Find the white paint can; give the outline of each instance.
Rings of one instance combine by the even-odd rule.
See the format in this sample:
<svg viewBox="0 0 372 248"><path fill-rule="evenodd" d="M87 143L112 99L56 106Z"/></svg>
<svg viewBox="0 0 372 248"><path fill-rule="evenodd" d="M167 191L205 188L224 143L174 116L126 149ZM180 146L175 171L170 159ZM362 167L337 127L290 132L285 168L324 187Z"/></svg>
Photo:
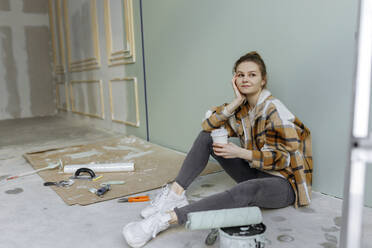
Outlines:
<svg viewBox="0 0 372 248"><path fill-rule="evenodd" d="M264 233L267 227L262 223L258 224L238 227L233 227L221 228L219 229L220 243L220 248L265 248L265 240Z"/></svg>

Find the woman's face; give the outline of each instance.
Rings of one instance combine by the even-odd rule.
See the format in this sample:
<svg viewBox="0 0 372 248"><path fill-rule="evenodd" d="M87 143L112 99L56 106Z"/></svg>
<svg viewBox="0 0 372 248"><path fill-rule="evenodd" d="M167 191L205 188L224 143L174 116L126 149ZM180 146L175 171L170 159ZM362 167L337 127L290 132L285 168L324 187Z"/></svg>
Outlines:
<svg viewBox="0 0 372 248"><path fill-rule="evenodd" d="M265 84L265 80L263 80L259 66L255 63L250 61L246 61L241 63L237 66L235 76L236 74L236 84L238 88L241 93L247 96L258 94L262 89Z"/></svg>

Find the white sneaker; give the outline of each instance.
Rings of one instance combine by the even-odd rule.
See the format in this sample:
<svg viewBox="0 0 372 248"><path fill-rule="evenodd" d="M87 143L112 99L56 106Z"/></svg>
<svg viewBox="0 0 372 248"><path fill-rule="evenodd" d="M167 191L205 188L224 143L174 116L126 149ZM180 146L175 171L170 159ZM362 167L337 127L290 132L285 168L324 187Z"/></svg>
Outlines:
<svg viewBox="0 0 372 248"><path fill-rule="evenodd" d="M138 222L132 222L126 225L123 229L123 235L127 243L132 247L136 248L144 246L145 244L153 238L155 238L158 233L168 228L170 224L168 223L171 218L170 214L166 213L156 213L148 218Z"/></svg>
<svg viewBox="0 0 372 248"><path fill-rule="evenodd" d="M147 207L141 211L141 215L143 218L147 218L152 215L158 212L167 212L171 211L175 208L177 207L177 208L185 206L189 204L186 197L184 192L180 195L178 195L170 189L168 185L167 184L164 188L163 186L162 192L156 196L156 198L149 204L151 205Z"/></svg>

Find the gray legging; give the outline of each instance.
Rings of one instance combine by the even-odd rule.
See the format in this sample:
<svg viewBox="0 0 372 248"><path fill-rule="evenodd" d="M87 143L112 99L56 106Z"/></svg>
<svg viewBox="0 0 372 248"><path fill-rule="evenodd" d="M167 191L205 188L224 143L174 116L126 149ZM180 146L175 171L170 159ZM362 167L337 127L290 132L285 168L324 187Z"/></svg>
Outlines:
<svg viewBox="0 0 372 248"><path fill-rule="evenodd" d="M212 139L209 132L201 131L186 157L179 173L175 181L186 190L192 182L203 170L207 166L210 154L216 159L223 168L237 183L234 187L224 192L207 197L201 200L180 208L175 208L174 210L178 218L178 224L184 224L187 220L187 214L191 212L244 207L249 206L256 206L264 208L279 208L286 207L294 203L295 198L293 189L286 179L266 173L260 171L256 169L250 168L249 163L240 158L228 159L215 155L212 148Z"/></svg>

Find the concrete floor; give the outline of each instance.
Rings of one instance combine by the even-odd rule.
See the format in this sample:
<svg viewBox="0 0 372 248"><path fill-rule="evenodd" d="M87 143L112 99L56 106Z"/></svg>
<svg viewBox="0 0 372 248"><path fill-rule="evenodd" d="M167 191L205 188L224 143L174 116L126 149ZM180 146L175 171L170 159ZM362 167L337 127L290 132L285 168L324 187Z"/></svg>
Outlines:
<svg viewBox="0 0 372 248"><path fill-rule="evenodd" d="M42 185L43 181L37 174L11 181L0 181L0 247L9 248L66 248L79 248L83 247L96 248L106 247L115 248L128 247L121 233L122 228L126 223L140 219L139 212L148 203L119 203L115 200L107 201L86 206L67 206L57 194L51 189ZM31 170L31 166L23 159L22 153L56 147L87 143L115 136L115 133L102 130L75 122L67 121L60 117L45 117L6 121L0 121L0 179L23 172ZM342 200L319 193L313 192L313 201L310 207L297 209L292 207L276 210L263 210L264 223L268 227L265 236L268 242L266 247L285 248L311 248L316 247L331 248L338 247L341 222L341 214ZM159 248L170 247L174 248L181 247L187 248L208 247L203 243L210 230L198 231L189 231L180 226L176 226L162 233L155 239L148 243L146 247ZM191 202L201 198L224 190L235 183L223 172L197 178L186 194ZM363 247L372 248L372 209L364 208L364 226ZM159 189L146 192L152 197L157 193ZM212 247L219 247L218 241Z"/></svg>

